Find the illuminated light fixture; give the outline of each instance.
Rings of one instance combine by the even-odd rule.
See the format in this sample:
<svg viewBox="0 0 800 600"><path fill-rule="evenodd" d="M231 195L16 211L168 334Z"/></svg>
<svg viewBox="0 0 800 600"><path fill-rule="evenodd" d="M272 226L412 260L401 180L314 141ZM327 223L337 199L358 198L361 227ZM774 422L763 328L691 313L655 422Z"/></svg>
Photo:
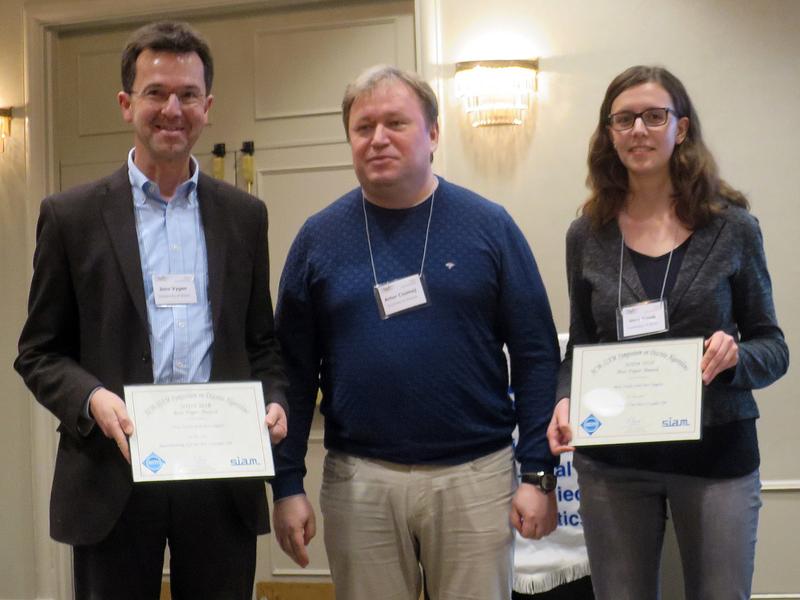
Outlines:
<svg viewBox="0 0 800 600"><path fill-rule="evenodd" d="M0 152L4 151L5 139L10 136L11 130L12 108L0 108Z"/></svg>
<svg viewBox="0 0 800 600"><path fill-rule="evenodd" d="M530 107L531 99L536 90L536 75L538 68L538 59L532 60L496 60L461 62L457 63L455 77L456 96L461 99L463 107L471 125L475 127L494 125L522 125Z"/></svg>

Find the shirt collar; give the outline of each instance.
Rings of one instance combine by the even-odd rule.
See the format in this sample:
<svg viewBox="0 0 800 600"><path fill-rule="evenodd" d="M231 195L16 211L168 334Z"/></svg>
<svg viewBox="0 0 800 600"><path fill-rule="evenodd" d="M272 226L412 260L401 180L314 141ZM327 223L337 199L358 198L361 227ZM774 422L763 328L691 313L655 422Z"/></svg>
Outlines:
<svg viewBox="0 0 800 600"><path fill-rule="evenodd" d="M138 167L134 162L134 147L129 151L128 158L128 166L129 180L132 187L142 193L134 195L134 204L140 206L144 204L147 198L151 198L163 202L164 201L159 192L158 185L147 177ZM199 164L194 156L190 156L190 177L177 187L174 198L185 198L189 207L197 205L197 197L196 190L199 177Z"/></svg>

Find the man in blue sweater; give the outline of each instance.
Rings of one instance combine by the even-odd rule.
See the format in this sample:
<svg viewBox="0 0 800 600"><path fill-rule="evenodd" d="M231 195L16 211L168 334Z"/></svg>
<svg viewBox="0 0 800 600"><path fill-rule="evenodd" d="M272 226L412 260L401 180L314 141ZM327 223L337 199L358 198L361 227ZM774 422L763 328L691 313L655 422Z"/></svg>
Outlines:
<svg viewBox="0 0 800 600"><path fill-rule="evenodd" d="M285 264L277 307L276 325L290 376L289 404L292 416L287 437L276 456L274 531L282 549L303 567L309 562L306 547L315 532L314 514L303 488L307 442L318 390L322 390L326 455L320 503L325 521L325 543L338 599L352 600L418 600L423 583L431 600L450 598L510 599L511 594L513 526L526 537L540 538L556 528L554 465L544 434L553 409L559 356L550 307L532 254L520 230L502 207L433 175L431 160L438 143L438 104L431 88L416 75L383 66L367 70L346 89L342 112L359 186L307 221L297 235ZM520 432L516 452L525 477L517 487L510 438L516 425ZM510 401L504 343L509 350L515 402Z"/></svg>

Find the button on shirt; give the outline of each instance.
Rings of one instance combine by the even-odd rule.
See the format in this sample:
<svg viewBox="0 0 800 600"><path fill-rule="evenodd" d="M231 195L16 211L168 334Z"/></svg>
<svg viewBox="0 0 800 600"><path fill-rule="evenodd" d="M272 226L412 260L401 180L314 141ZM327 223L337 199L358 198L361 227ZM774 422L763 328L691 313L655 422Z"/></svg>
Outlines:
<svg viewBox="0 0 800 600"><path fill-rule="evenodd" d="M148 316L154 383L200 383L209 381L211 369L213 334L208 288L207 254L196 189L199 170L196 160L191 158L192 176L180 185L169 203L162 197L157 184L149 180L134 164L132 149L128 156L129 177L132 189L137 233ZM153 275L193 274L198 303L173 306L157 306L154 299Z"/></svg>

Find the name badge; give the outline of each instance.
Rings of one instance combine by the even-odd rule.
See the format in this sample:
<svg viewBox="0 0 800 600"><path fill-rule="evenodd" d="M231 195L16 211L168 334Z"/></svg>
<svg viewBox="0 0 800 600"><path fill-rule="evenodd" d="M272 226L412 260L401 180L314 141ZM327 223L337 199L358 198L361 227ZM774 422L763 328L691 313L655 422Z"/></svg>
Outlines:
<svg viewBox="0 0 800 600"><path fill-rule="evenodd" d="M429 304L423 278L418 274L416 274L374 286L374 292L381 319L386 319L397 314L425 306Z"/></svg>
<svg viewBox="0 0 800 600"><path fill-rule="evenodd" d="M630 305L617 309L617 331L619 340L631 339L665 332L669 330L667 304L666 298L661 300L651 300Z"/></svg>
<svg viewBox="0 0 800 600"><path fill-rule="evenodd" d="M197 296L193 274L168 274L164 275L153 275L152 278L155 302L156 306L163 307L192 304L197 304Z"/></svg>

